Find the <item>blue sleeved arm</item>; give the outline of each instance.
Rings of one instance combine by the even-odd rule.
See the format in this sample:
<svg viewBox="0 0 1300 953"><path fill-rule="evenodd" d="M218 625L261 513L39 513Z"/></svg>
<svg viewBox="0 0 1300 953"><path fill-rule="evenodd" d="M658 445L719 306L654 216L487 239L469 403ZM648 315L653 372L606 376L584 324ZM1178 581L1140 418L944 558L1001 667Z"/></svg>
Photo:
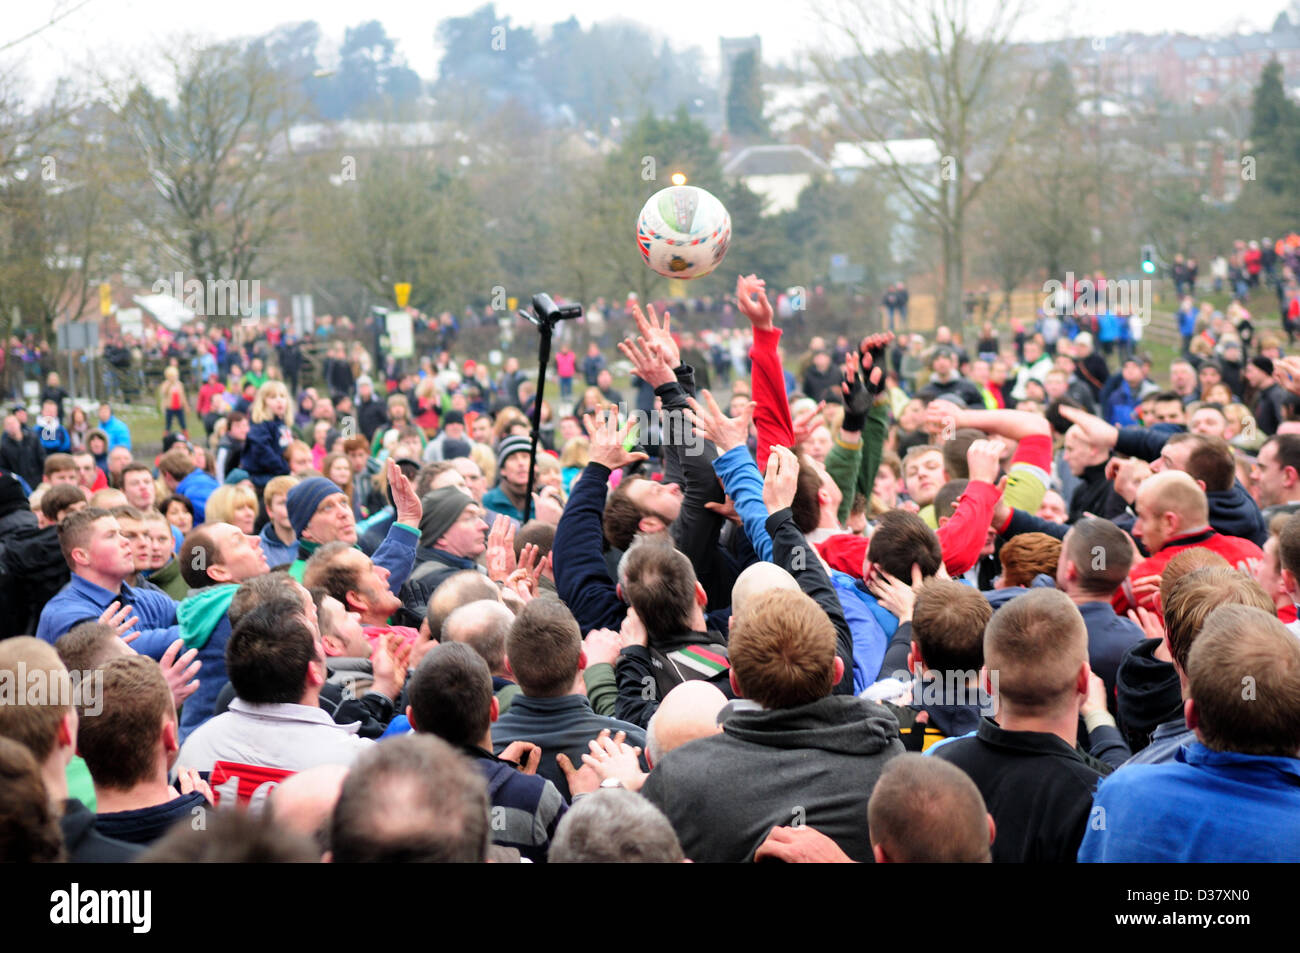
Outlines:
<svg viewBox="0 0 1300 953"><path fill-rule="evenodd" d="M739 446L718 456L713 462L714 469L722 483L725 491L731 498L750 542L759 558L771 562L773 553L772 540L765 526L769 515L763 500L763 480L753 459L749 454L747 447Z"/></svg>
<svg viewBox="0 0 1300 953"><path fill-rule="evenodd" d="M572 492L556 529L552 550L555 555L553 569L557 592L573 613L583 633L600 628L619 629L626 614L626 607L618 597L616 587L606 568L603 553L603 537L602 519L610 470L602 465L590 462L572 485Z"/></svg>
<svg viewBox="0 0 1300 953"><path fill-rule="evenodd" d="M395 521L390 528L384 540L376 549L372 557L372 563L388 570L390 575L388 579L390 590L396 595L409 577L414 564L416 547L419 539L419 531Z"/></svg>

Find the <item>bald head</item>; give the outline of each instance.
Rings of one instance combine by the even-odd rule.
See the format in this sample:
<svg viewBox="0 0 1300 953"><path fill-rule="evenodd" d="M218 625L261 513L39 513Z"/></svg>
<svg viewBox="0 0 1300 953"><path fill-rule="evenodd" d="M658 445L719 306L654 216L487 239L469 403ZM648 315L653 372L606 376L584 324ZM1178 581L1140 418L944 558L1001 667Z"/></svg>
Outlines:
<svg viewBox="0 0 1300 953"><path fill-rule="evenodd" d="M275 826L288 829L314 840L323 852L329 849L328 838L330 820L349 769L344 765L328 764L317 766L291 775L274 788L269 799L270 815Z"/></svg>
<svg viewBox="0 0 1300 953"><path fill-rule="evenodd" d="M516 617L505 605L498 601L481 599L456 608L446 619L442 626L441 641L466 644L482 657L493 674L504 675L506 638Z"/></svg>
<svg viewBox="0 0 1300 953"><path fill-rule="evenodd" d="M1206 527L1208 523L1208 503L1205 493L1191 476L1181 471L1164 471L1145 480L1139 487L1136 500L1138 518L1134 527L1134 535L1142 539L1149 552L1156 552L1170 539Z"/></svg>
<svg viewBox="0 0 1300 953"><path fill-rule="evenodd" d="M431 639L440 640L443 624L455 609L478 600L500 600L499 591L496 585L485 576L473 569L452 574L437 586L427 605L426 621Z"/></svg>
<svg viewBox="0 0 1300 953"><path fill-rule="evenodd" d="M800 591L798 584L791 574L785 569L770 562L759 561L750 565L737 577L732 590L732 602L733 614L738 611L744 604L763 592L781 590Z"/></svg>
<svg viewBox="0 0 1300 953"><path fill-rule="evenodd" d="M727 702L725 695L710 682L698 680L684 682L675 687L666 695L647 726L647 757L652 765L660 762L667 753L693 740L719 733L721 729L716 717Z"/></svg>

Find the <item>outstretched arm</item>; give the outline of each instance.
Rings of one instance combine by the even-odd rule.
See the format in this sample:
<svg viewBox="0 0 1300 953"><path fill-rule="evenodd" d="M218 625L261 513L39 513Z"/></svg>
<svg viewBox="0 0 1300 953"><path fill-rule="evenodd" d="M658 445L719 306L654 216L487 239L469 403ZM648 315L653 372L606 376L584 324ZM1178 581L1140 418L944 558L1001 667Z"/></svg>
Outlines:
<svg viewBox="0 0 1300 953"><path fill-rule="evenodd" d="M781 330L774 328L772 307L765 294L765 282L753 275L738 278L736 294L738 308L753 324L754 343L751 349L753 398L756 402L754 420L758 434L758 467L763 470L771 445L793 446L794 433L782 366L777 351Z"/></svg>

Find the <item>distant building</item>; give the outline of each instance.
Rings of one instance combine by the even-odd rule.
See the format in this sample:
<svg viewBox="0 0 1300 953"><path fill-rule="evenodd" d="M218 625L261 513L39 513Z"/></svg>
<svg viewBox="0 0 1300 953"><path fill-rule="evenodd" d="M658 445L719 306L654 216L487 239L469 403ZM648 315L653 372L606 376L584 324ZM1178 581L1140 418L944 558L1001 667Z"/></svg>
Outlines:
<svg viewBox="0 0 1300 953"><path fill-rule="evenodd" d="M803 146L793 145L759 145L745 148L728 160L723 167L724 175L741 180L747 187L765 200L765 211L770 214L791 210L797 206L799 194L816 178L830 173L832 167Z"/></svg>

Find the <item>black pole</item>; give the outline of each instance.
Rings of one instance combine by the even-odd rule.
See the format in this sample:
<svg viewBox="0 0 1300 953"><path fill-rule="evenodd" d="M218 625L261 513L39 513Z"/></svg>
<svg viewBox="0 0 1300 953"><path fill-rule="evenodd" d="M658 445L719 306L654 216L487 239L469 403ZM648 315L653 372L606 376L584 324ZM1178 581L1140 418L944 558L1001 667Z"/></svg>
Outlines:
<svg viewBox="0 0 1300 953"><path fill-rule="evenodd" d="M550 320L544 320L540 323L539 364L537 385L532 416L532 424L530 462L524 511L526 523L531 516L533 504L532 497L535 480L537 450L540 437L540 427L546 372L550 355L554 325Z"/></svg>
<svg viewBox="0 0 1300 953"><path fill-rule="evenodd" d="M555 325L561 320L577 318L582 315L582 307L575 305L557 307L549 295L543 293L532 296L532 313L521 310L519 315L538 327L540 333L538 378L532 417L531 450L524 512L527 520L533 509L532 497L535 478L537 448L540 436L541 413L547 368Z"/></svg>

